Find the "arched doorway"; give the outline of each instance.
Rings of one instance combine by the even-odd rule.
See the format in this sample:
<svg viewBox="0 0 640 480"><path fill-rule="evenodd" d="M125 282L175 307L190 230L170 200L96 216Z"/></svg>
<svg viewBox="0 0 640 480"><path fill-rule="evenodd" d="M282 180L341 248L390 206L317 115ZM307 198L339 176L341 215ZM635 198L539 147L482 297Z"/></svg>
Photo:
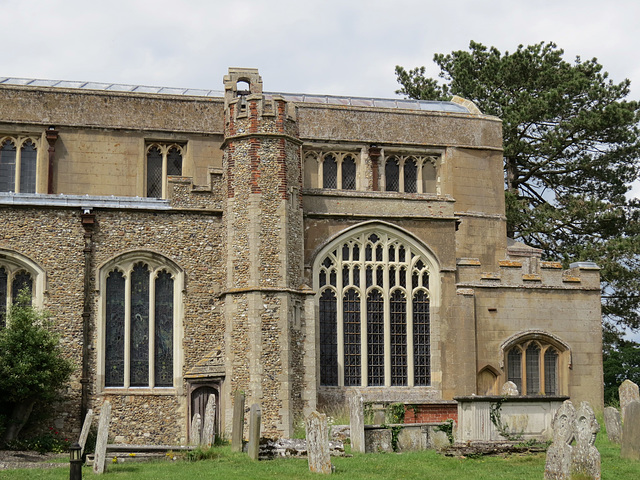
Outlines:
<svg viewBox="0 0 640 480"><path fill-rule="evenodd" d="M201 438L204 424L204 417L207 403L211 397L215 403L215 419L214 423L215 427L215 433L218 434L220 430L219 428L220 408L219 388L217 384L197 384L191 386L190 403L190 417L189 429L190 429L196 414L200 414L201 419L200 430L195 438L194 433L190 430L189 435L191 439L196 438Z"/></svg>

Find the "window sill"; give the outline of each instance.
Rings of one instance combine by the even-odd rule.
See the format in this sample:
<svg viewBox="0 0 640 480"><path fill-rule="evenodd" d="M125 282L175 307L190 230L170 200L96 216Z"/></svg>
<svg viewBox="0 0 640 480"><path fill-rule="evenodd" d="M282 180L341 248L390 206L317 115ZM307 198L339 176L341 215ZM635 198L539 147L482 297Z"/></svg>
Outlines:
<svg viewBox="0 0 640 480"><path fill-rule="evenodd" d="M121 387L104 387L97 395L144 395L167 396L172 396L179 395L178 389L174 387L131 387L127 388Z"/></svg>

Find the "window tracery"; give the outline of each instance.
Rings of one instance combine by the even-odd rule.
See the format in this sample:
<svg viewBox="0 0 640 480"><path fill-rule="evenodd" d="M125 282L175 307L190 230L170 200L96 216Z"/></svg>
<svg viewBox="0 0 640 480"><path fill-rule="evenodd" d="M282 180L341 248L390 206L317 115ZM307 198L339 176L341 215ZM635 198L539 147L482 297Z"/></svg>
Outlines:
<svg viewBox="0 0 640 480"><path fill-rule="evenodd" d="M310 151L305 154L305 185L316 185L320 188L328 189L351 190L356 190L358 187L358 163L356 154L349 152L334 151L324 152Z"/></svg>
<svg viewBox="0 0 640 480"><path fill-rule="evenodd" d="M31 193L36 193L36 188L38 141L30 137L0 137L0 192Z"/></svg>
<svg viewBox="0 0 640 480"><path fill-rule="evenodd" d="M173 143L171 144L152 143L146 146L146 197L167 198L167 190L168 186L167 181L168 176L182 176L184 150L184 146Z"/></svg>
<svg viewBox="0 0 640 480"><path fill-rule="evenodd" d="M560 352L558 348L542 340L536 339L530 339L512 346L507 352L506 359L507 381L513 381L521 395L556 395L560 394L559 375L559 364Z"/></svg>
<svg viewBox="0 0 640 480"><path fill-rule="evenodd" d="M323 250L316 263L315 278L318 291L320 335L320 384L328 386L430 386L430 305L432 293L429 289L429 277L437 274L432 261L426 259L427 255L397 232L367 228L341 237Z"/></svg>
<svg viewBox="0 0 640 480"><path fill-rule="evenodd" d="M437 193L437 175L436 168L438 157L434 156L414 155L401 155L393 154L384 157L384 181L385 191L391 191L409 193Z"/></svg>
<svg viewBox="0 0 640 480"><path fill-rule="evenodd" d="M8 310L12 304L16 303L19 294L22 290L26 290L30 295L29 304L41 307L42 297L42 291L44 288L44 272L32 262L21 255L5 250L0 250L0 329L6 326L6 317Z"/></svg>
<svg viewBox="0 0 640 480"><path fill-rule="evenodd" d="M129 254L105 267L100 271L104 286L101 293L103 305L103 327L102 331L104 386L108 388L153 387L174 387L174 379L181 371L176 367L178 359L176 355L179 337L176 333L179 320L182 274L175 266L162 261L155 256Z"/></svg>

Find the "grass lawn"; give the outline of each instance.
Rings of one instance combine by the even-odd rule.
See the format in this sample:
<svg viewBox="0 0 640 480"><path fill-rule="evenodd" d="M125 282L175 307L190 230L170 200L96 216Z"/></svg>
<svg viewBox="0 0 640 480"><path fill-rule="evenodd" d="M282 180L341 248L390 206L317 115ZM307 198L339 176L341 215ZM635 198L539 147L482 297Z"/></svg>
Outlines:
<svg viewBox="0 0 640 480"><path fill-rule="evenodd" d="M438 480L472 480L495 479L542 480L544 473L545 454L520 456L467 458L451 458L442 456L432 451L423 451L399 454L360 454L347 458L333 458L332 461L336 468L336 477L352 480L365 479L417 479L434 478ZM195 462L180 461L168 462L110 464L103 478L144 480L169 479L174 480L221 479L318 479L320 475L309 473L306 459L280 459L256 462L249 460L245 454L232 454L228 446L216 448L216 458ZM620 459L620 447L606 440L606 435L600 434L596 444L602 455L602 480L636 480L640 478L640 463ZM45 470L0 470L0 479L40 480L69 479L68 467ZM83 467L83 478L95 477L89 467Z"/></svg>

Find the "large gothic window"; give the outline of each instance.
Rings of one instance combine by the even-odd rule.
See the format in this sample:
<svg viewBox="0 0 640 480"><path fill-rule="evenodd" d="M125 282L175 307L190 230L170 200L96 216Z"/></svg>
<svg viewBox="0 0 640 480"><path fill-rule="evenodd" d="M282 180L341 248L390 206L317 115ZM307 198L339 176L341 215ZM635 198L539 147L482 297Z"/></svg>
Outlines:
<svg viewBox="0 0 640 480"><path fill-rule="evenodd" d="M102 294L104 318L103 342L104 386L124 388L135 387L173 387L175 373L175 346L178 340L176 330L181 276L175 267L159 262L157 258L129 256L103 269L104 288Z"/></svg>
<svg viewBox="0 0 640 480"><path fill-rule="evenodd" d="M376 228L369 226L340 238L325 248L318 258L315 270L315 282L318 291L320 338L320 384L328 386L426 386L431 384L430 355L430 277L439 274L423 249L399 233L385 227Z"/></svg>

